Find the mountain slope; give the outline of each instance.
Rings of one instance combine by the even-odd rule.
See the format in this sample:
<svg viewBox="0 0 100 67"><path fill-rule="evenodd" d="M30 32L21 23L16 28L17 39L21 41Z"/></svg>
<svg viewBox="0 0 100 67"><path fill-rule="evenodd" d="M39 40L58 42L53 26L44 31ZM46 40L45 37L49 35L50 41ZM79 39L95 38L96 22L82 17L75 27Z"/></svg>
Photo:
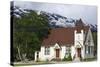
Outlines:
<svg viewBox="0 0 100 67"><path fill-rule="evenodd" d="M51 28L64 27L74 27L76 23L78 20L77 19L69 18L62 16L58 14L45 12L46 11L39 11L33 10L36 11L39 16L41 14L47 17L49 21L50 26ZM24 13L28 13L29 10L28 9L24 9L16 7L14 7L13 11L15 16L20 17L20 15ZM95 25L84 23L85 25L89 25L92 31L95 32L97 31L97 27L96 23Z"/></svg>

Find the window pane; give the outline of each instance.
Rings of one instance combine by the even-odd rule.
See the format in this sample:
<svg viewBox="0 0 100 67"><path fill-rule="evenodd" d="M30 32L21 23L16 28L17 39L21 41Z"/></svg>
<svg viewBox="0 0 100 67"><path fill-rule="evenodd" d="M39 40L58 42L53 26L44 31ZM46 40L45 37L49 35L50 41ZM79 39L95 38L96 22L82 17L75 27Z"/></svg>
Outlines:
<svg viewBox="0 0 100 67"><path fill-rule="evenodd" d="M88 46L88 54L90 54L90 46Z"/></svg>
<svg viewBox="0 0 100 67"><path fill-rule="evenodd" d="M45 47L45 55L49 55L50 53L50 48L49 47Z"/></svg>
<svg viewBox="0 0 100 67"><path fill-rule="evenodd" d="M85 53L86 55L87 48L86 44L85 47Z"/></svg>
<svg viewBox="0 0 100 67"><path fill-rule="evenodd" d="M66 54L69 54L70 52L70 47L66 47Z"/></svg>

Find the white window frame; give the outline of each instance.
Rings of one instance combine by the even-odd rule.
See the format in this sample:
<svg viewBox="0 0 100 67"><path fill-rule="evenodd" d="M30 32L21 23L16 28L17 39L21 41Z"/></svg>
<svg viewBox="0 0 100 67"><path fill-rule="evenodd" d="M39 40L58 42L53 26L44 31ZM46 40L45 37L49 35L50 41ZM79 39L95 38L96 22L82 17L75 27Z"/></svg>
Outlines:
<svg viewBox="0 0 100 67"><path fill-rule="evenodd" d="M70 52L71 54L71 50L70 47L66 47L66 54L67 56Z"/></svg>
<svg viewBox="0 0 100 67"><path fill-rule="evenodd" d="M50 47L45 47L45 52L44 50L45 55L50 55Z"/></svg>
<svg viewBox="0 0 100 67"><path fill-rule="evenodd" d="M88 54L88 47L89 46L85 45L85 54Z"/></svg>

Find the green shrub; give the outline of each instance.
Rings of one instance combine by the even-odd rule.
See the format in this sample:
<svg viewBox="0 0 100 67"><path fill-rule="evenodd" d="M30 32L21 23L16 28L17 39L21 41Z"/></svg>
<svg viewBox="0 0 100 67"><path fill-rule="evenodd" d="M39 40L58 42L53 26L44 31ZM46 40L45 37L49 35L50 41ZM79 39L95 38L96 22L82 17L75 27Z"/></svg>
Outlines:
<svg viewBox="0 0 100 67"><path fill-rule="evenodd" d="M69 55L66 59L66 55L62 60L63 61L72 61L72 58L70 53Z"/></svg>
<svg viewBox="0 0 100 67"><path fill-rule="evenodd" d="M49 62L49 59L46 59L46 62Z"/></svg>

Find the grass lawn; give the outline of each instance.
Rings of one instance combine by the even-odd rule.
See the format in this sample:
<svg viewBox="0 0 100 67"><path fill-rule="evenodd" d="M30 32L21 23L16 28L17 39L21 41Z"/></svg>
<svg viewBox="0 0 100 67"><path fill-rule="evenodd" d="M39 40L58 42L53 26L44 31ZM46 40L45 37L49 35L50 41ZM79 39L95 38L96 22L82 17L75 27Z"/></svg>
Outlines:
<svg viewBox="0 0 100 67"><path fill-rule="evenodd" d="M85 62L83 61L89 62L90 61L94 61L98 59L96 58L88 58L81 60L81 61Z"/></svg>
<svg viewBox="0 0 100 67"><path fill-rule="evenodd" d="M63 61L55 62L57 61L45 62L47 61L35 62L32 61L27 63L21 62L16 62L14 63L14 67L22 66L26 66L37 65L52 64L63 63L71 63L73 61ZM80 61L83 62L95 61L98 59L94 58L88 58Z"/></svg>
<svg viewBox="0 0 100 67"><path fill-rule="evenodd" d="M28 66L33 65L37 65L50 64L55 64L51 62L32 62L30 63L16 63L15 62L14 67L19 66Z"/></svg>
<svg viewBox="0 0 100 67"><path fill-rule="evenodd" d="M60 62L55 61L45 62L47 61L42 61L40 62L33 62L29 63L31 62L25 63L22 62L18 63L14 63L14 67L23 66L29 66L34 65L38 65L51 64L58 64L67 63L71 63L73 61L58 61Z"/></svg>
<svg viewBox="0 0 100 67"><path fill-rule="evenodd" d="M14 67L21 66L25 66L34 65L32 64L14 64Z"/></svg>

